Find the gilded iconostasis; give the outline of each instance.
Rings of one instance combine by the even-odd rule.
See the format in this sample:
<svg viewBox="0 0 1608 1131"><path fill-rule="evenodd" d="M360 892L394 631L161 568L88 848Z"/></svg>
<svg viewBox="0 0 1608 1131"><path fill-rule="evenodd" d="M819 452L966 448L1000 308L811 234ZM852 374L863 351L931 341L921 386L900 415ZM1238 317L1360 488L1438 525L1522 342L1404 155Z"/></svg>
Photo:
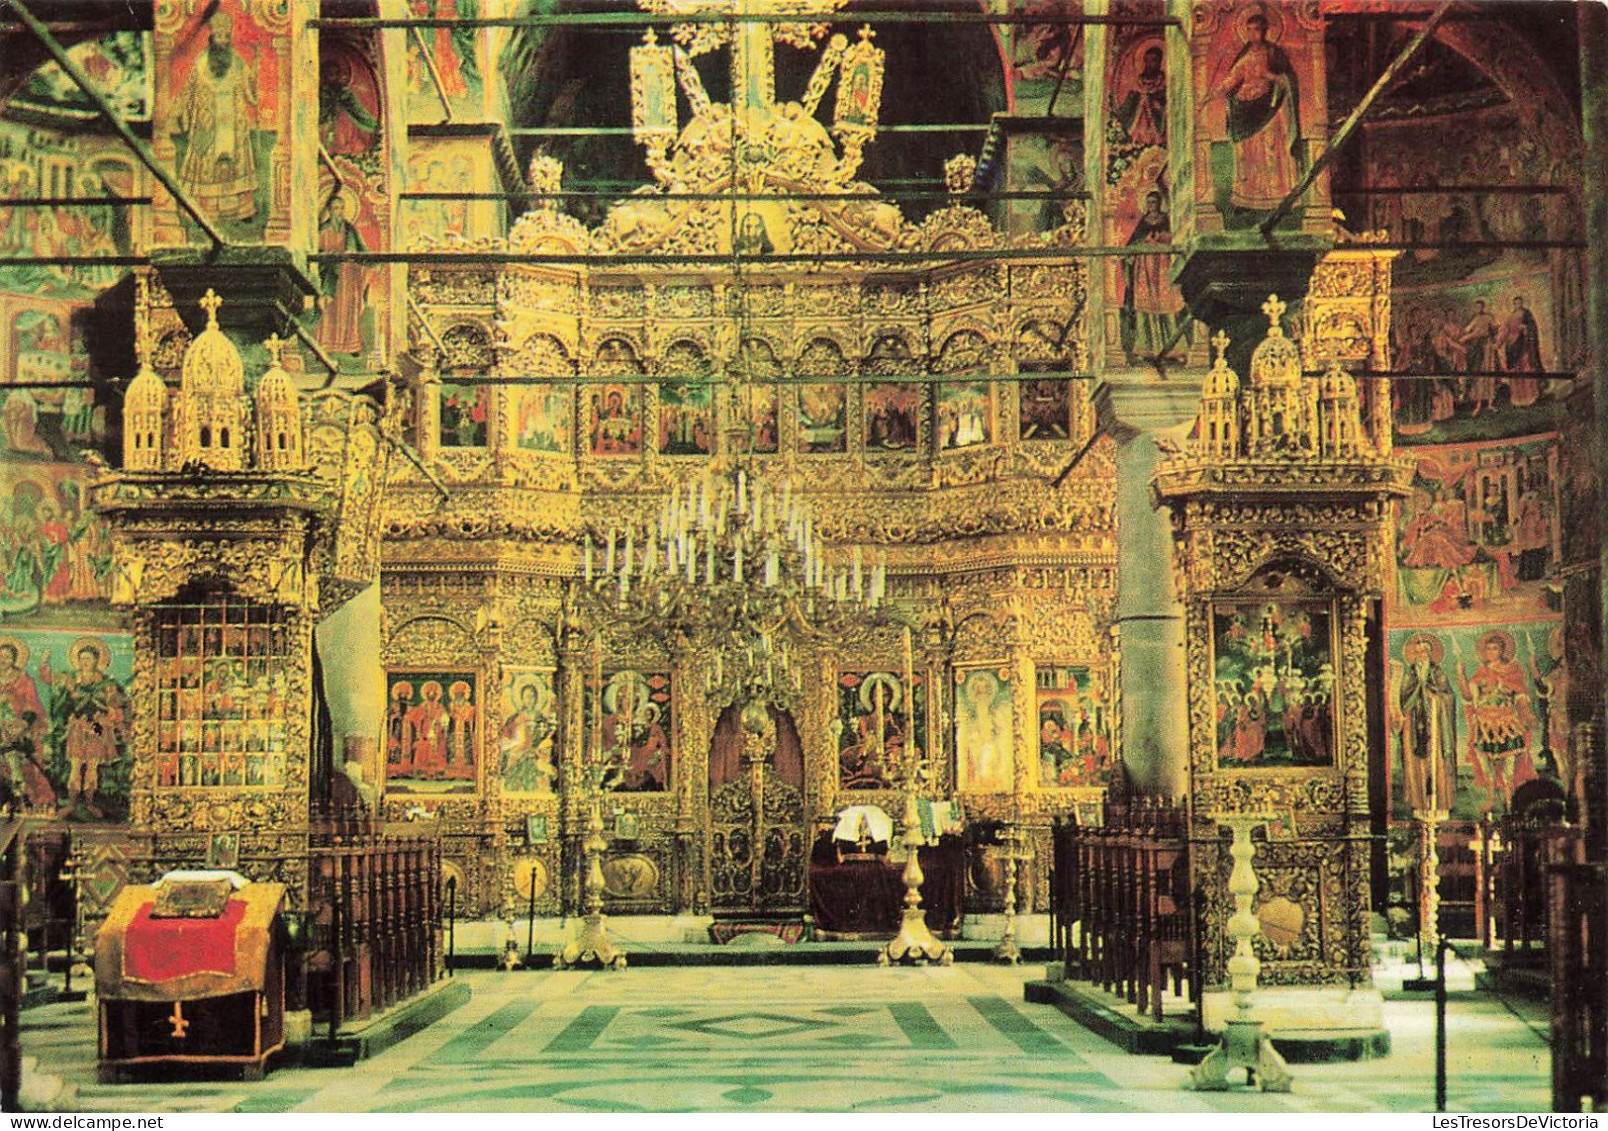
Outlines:
<svg viewBox="0 0 1608 1131"><path fill-rule="evenodd" d="M656 36L574 28L443 25L394 42L358 28L325 29L312 53L272 5L186 0L158 6L155 27L79 41L70 51L229 240L312 253L307 343L286 347L292 373L393 384L399 444L382 488L377 667L353 749L387 816L436 814L469 913L571 909L581 779L593 744L622 751L610 789L606 895L611 911L708 911L738 782L807 846L824 818L862 801L896 813L915 750L927 795L958 801L971 826L1021 826L1043 862L1052 818L1092 814L1123 757L1119 668L1115 440L1098 432L1091 377L1208 368L1210 327L1191 318L1168 250L1197 235L1244 240L1322 155L1332 114L1413 29L1385 21L1363 36L1337 5L1219 0L1198 6L1188 42L1163 31L1161 0L1111 0L1125 27L962 23L858 28L852 2L829 24ZM1455 822L1503 814L1537 780L1574 802L1584 776L1569 736L1600 686L1588 564L1598 551L1583 330L1578 109L1544 42L1495 20L1447 22L1316 187L1301 224L1339 208L1346 232L1393 249L1377 367L1401 379L1363 384L1364 412L1412 468L1393 515L1394 571L1384 596L1381 792L1399 829L1435 798ZM60 824L116 831L129 821L136 757L151 759L149 789L242 791L282 789L288 713L313 709L291 694L266 622L166 624L142 658L126 610L112 604L119 568L89 485L120 452L133 332L107 336L107 295L151 248L208 239L152 180L54 63L21 82L0 115L0 198L81 197L95 202L59 210L0 203L0 280L0 772L11 795ZM777 503L804 499L847 587L879 569L914 638L889 621L778 635L798 684L771 724L776 753L761 784L750 784L717 639L673 626L611 622L580 592L664 511L737 468ZM1333 605L1218 604L1211 624L1219 718L1212 770L1280 774L1336 764ZM174 379L195 336L188 297L156 294L148 350L157 375ZM1258 674L1272 656L1302 691L1274 709ZM418 17L496 14L468 0L411 0ZM234 335L251 385L272 360L259 335ZM971 909L999 909L1005 895L979 866ZM1048 866L1027 865L1023 905L1044 906ZM151 750L135 750L137 696L152 696ZM1285 98L1272 109L1253 95L1271 75ZM326 646L326 682L351 662ZM1134 253L1071 259L1080 244Z"/></svg>

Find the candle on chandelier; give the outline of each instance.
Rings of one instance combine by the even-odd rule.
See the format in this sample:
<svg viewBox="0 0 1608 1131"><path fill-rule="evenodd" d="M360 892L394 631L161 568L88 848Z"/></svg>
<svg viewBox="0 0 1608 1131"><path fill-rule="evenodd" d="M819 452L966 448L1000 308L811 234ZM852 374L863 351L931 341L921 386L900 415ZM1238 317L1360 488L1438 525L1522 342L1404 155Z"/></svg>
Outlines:
<svg viewBox="0 0 1608 1131"><path fill-rule="evenodd" d="M626 535L623 560L622 578L628 577L632 571L634 556L634 530L628 530Z"/></svg>
<svg viewBox="0 0 1608 1131"><path fill-rule="evenodd" d="M715 583L715 549L716 539L712 534L706 548L705 571L705 584L711 586Z"/></svg>
<svg viewBox="0 0 1608 1131"><path fill-rule="evenodd" d="M744 514L747 510L747 483L746 472L740 468L737 473L737 491L736 504L739 512Z"/></svg>
<svg viewBox="0 0 1608 1131"><path fill-rule="evenodd" d="M858 545L853 548L852 563L852 584L854 592L857 598L863 594L862 583L862 550Z"/></svg>
<svg viewBox="0 0 1608 1131"><path fill-rule="evenodd" d="M615 551L617 532L616 528L611 526L609 534L604 571L606 575L612 575L615 570Z"/></svg>
<svg viewBox="0 0 1608 1131"><path fill-rule="evenodd" d="M735 549L733 579L736 583L742 583L743 579L743 542L739 539L735 545Z"/></svg>

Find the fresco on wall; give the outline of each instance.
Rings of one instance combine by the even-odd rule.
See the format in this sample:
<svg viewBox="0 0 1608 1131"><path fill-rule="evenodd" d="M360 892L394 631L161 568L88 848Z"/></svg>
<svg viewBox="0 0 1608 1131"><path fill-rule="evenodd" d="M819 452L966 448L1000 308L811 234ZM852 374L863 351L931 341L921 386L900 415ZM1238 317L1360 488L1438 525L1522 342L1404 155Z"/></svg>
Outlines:
<svg viewBox="0 0 1608 1131"><path fill-rule="evenodd" d="M601 753L611 766L604 785L618 792L667 792L671 787L675 766L673 742L674 724L672 681L668 671L628 669L604 674L602 699ZM595 681L588 679L586 688L587 704L583 748L591 758L594 744L593 718L596 710Z"/></svg>
<svg viewBox="0 0 1608 1131"><path fill-rule="evenodd" d="M925 677L918 672L912 679L913 701L906 707L904 678L889 671L861 672L847 671L838 674L838 712L839 786L845 790L890 789L896 781L907 741L907 719L913 719L916 745L927 750Z"/></svg>
<svg viewBox="0 0 1608 1131"><path fill-rule="evenodd" d="M1534 291L1526 285L1538 281L1488 278L1443 289L1400 293L1396 298L1392 329L1393 368L1423 379L1393 382L1396 433L1403 442L1438 442L1519 435L1551 426L1555 398L1568 393L1573 381L1543 376L1551 368L1555 333L1549 291Z"/></svg>
<svg viewBox="0 0 1608 1131"><path fill-rule="evenodd" d="M1219 768L1317 767L1333 764L1336 733L1332 612L1327 602L1290 600L1216 605L1212 615Z"/></svg>
<svg viewBox="0 0 1608 1131"><path fill-rule="evenodd" d="M112 579L111 538L105 522L87 506L87 485L93 469L85 465L6 461L0 464L0 561L4 561L4 573L0 575L0 619L14 619L32 614L53 615L71 604L107 601L110 596Z"/></svg>
<svg viewBox="0 0 1608 1131"><path fill-rule="evenodd" d="M435 123L450 117L442 105L442 96L446 98L454 115L475 118L483 102L483 81L477 51L476 28L461 25L421 28L421 38L409 37L407 46L408 116L410 122ZM435 19L473 19L481 15L478 0L409 0L410 13L416 18ZM429 55L429 63L421 49L421 40Z"/></svg>
<svg viewBox="0 0 1608 1131"><path fill-rule="evenodd" d="M1111 764L1111 713L1099 682L1087 666L1040 666L1035 670L1038 737L1039 782L1041 786L1100 787L1109 783Z"/></svg>
<svg viewBox="0 0 1608 1131"><path fill-rule="evenodd" d="M383 107L380 85L371 63L354 44L331 36L323 42L320 55L319 138L335 169L320 164L319 252L329 254L356 253L387 250L387 162L380 142ZM319 265L318 319L313 329L314 338L345 368L359 369L378 357L385 318L382 304L385 293L379 273L373 266L351 262Z"/></svg>
<svg viewBox="0 0 1608 1131"><path fill-rule="evenodd" d="M47 197L100 197L137 194L141 187L133 161L115 138L62 132L29 122L0 121L0 199ZM105 205L39 207L0 203L0 257L127 255L131 250L131 224L136 209ZM124 269L116 266L0 263L0 292L85 300L116 281Z"/></svg>
<svg viewBox="0 0 1608 1131"><path fill-rule="evenodd" d="M1201 108L1197 135L1207 159L1197 182L1200 201L1214 206L1225 230L1254 227L1296 186L1326 134L1325 92L1316 63L1321 59L1322 29L1307 11L1291 5L1252 0L1225 9L1205 27L1197 20L1195 77Z"/></svg>
<svg viewBox="0 0 1608 1131"><path fill-rule="evenodd" d="M1515 441L1480 444L1415 447L1417 463L1411 494L1397 509L1397 590L1393 621L1404 626L1521 619L1547 615L1554 606L1546 584L1556 566L1558 543L1556 484L1559 454L1554 434Z"/></svg>
<svg viewBox="0 0 1608 1131"><path fill-rule="evenodd" d="M1084 187L1080 110L1083 92L1084 38L1076 24L1030 22L1010 27L1007 47L1012 104L1016 114L1072 119L1066 133L1040 132L1013 134L1006 139L1006 187L1012 190L1078 192ZM1063 201L1045 199L1010 200L1006 207L1007 229L1013 236L1051 230L1062 223ZM1036 12L1059 15L1059 5L1045 0L1020 0L1011 7L1029 17Z"/></svg>
<svg viewBox="0 0 1608 1131"><path fill-rule="evenodd" d="M126 820L131 766L128 687L132 669L132 643L126 634L43 630L0 632L0 796L40 813L72 820Z"/></svg>
<svg viewBox="0 0 1608 1131"><path fill-rule="evenodd" d="M955 731L957 786L958 790L976 792L1009 792L1014 784L1014 735L1011 672L1007 665L992 665L984 667L958 668L954 676Z"/></svg>
<svg viewBox="0 0 1608 1131"><path fill-rule="evenodd" d="M386 788L400 792L467 792L476 788L481 723L477 673L467 671L392 671L387 674Z"/></svg>
<svg viewBox="0 0 1608 1131"><path fill-rule="evenodd" d="M1426 806L1432 785L1438 807L1463 820L1506 811L1516 789L1539 777L1550 778L1570 793L1576 790L1579 771L1569 760L1566 707L1568 675L1562 625L1554 621L1497 626L1466 626L1390 632L1388 701L1391 738L1393 812L1401 819Z"/></svg>
<svg viewBox="0 0 1608 1131"><path fill-rule="evenodd" d="M91 80L120 116L126 121L149 121L151 101L151 67L149 38L137 31L124 30L67 47L67 55ZM10 101L11 108L86 122L99 118L99 111L73 79L51 60L32 72Z"/></svg>
<svg viewBox="0 0 1608 1131"><path fill-rule="evenodd" d="M168 140L174 149L176 181L226 236L260 241L270 215L270 189L276 143L283 131L281 87L288 61L275 35L242 4L225 1L216 5L201 4L181 22L172 38L161 40L167 56L158 55L158 66L166 69L165 95L173 101L161 117L168 125ZM197 239L202 235L181 211L180 222Z"/></svg>
<svg viewBox="0 0 1608 1131"><path fill-rule="evenodd" d="M545 669L505 668L500 704L499 747L499 772L504 794L552 795L557 789L559 773L555 744L558 730L558 715L553 672Z"/></svg>
<svg viewBox="0 0 1608 1131"><path fill-rule="evenodd" d="M1165 39L1152 27L1113 27L1106 76L1108 96L1105 143L1105 233L1108 244L1157 249L1169 246L1172 239L1170 215L1172 176L1168 161L1167 74ZM1127 365L1141 358L1185 355L1189 345L1190 320L1183 314L1183 298L1170 281L1171 257L1163 254L1110 259L1104 267L1107 308L1115 315L1114 333L1108 320L1107 343L1119 347ZM1122 11L1152 17L1161 15L1161 5L1127 4Z"/></svg>

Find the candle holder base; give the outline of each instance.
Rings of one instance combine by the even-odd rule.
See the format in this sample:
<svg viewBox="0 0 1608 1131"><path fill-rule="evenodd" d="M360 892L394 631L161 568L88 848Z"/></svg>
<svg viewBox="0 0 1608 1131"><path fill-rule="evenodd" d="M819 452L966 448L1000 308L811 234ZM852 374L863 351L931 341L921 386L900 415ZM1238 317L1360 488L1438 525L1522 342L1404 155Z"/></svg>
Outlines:
<svg viewBox="0 0 1608 1131"><path fill-rule="evenodd" d="M945 966L953 964L954 958L952 949L935 937L925 923L925 914L923 909L906 907L899 933L878 953L878 965L888 965L894 963L921 964L936 962Z"/></svg>
<svg viewBox="0 0 1608 1131"><path fill-rule="evenodd" d="M1014 965L1019 964L1022 956L1013 934L1008 932L1003 937L1000 943L993 952L992 958L996 963Z"/></svg>
<svg viewBox="0 0 1608 1131"><path fill-rule="evenodd" d="M587 966L625 970L627 962L626 956L616 948L609 938L603 915L597 911L585 915L578 925L577 937L553 958L554 969L571 969Z"/></svg>
<svg viewBox="0 0 1608 1131"><path fill-rule="evenodd" d="M1263 1024L1260 1020L1230 1019L1225 1024L1225 1030L1218 1046L1191 1070L1188 1085L1192 1090L1209 1091L1224 1091L1232 1088L1227 1076L1236 1068L1246 1069L1246 1087L1254 1086L1265 1092L1288 1093L1292 1083L1286 1063L1263 1031Z"/></svg>

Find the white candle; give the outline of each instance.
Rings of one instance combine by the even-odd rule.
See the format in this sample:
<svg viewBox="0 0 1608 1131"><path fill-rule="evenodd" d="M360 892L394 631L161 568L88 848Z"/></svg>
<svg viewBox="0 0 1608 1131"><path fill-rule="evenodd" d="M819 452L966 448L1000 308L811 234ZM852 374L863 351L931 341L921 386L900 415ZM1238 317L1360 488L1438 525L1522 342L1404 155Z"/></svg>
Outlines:
<svg viewBox="0 0 1608 1131"><path fill-rule="evenodd" d="M739 469L737 473L737 508L740 513L747 512L747 480L745 470Z"/></svg>
<svg viewBox="0 0 1608 1131"><path fill-rule="evenodd" d="M610 530L604 571L606 575L613 576L615 569L615 552L617 529L611 526Z"/></svg>
<svg viewBox="0 0 1608 1131"><path fill-rule="evenodd" d="M628 577L632 570L634 557L634 531L628 531L626 537L623 561L622 577Z"/></svg>
<svg viewBox="0 0 1608 1131"><path fill-rule="evenodd" d="M742 541L738 540L735 547L734 567L733 580L740 584L743 580L743 546Z"/></svg>

